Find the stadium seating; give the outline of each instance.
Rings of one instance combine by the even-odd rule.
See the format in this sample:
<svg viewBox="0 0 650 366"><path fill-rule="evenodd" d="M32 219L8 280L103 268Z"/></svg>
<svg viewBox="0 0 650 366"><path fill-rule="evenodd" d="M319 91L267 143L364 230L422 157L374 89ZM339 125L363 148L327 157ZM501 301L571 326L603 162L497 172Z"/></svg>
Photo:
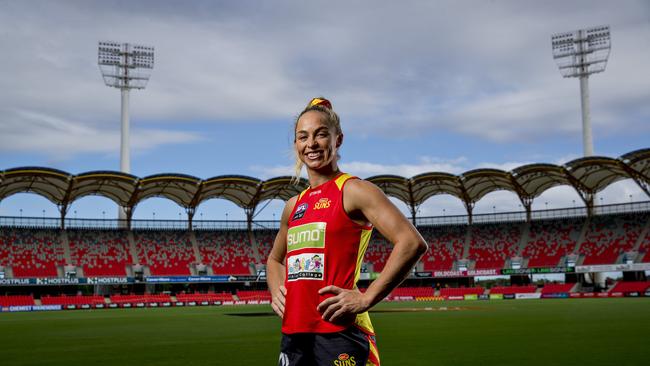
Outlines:
<svg viewBox="0 0 650 366"><path fill-rule="evenodd" d="M219 275L239 274L240 275L251 275L251 270L250 265L255 263L253 250L247 232L243 230L222 230L218 231L199 231L195 232L197 244L200 254L202 263L211 266L214 274Z"/></svg>
<svg viewBox="0 0 650 366"><path fill-rule="evenodd" d="M634 292L644 292L650 288L650 281L643 281L633 282L619 281L614 287L609 290L610 293L619 292L625 293Z"/></svg>
<svg viewBox="0 0 650 366"><path fill-rule="evenodd" d="M418 227L420 232L429 245L429 249L424 255L422 259L424 271L448 270L452 269L454 261L462 258L465 239L468 227L463 225L457 226Z"/></svg>
<svg viewBox="0 0 650 366"><path fill-rule="evenodd" d="M381 272L386 264L386 261L392 249L392 244L376 230L374 230L368 246L364 260L365 264L372 264L374 272Z"/></svg>
<svg viewBox="0 0 650 366"><path fill-rule="evenodd" d="M638 249L641 255L641 261L644 262L650 262L650 229L646 234L646 235L639 248L640 249Z"/></svg>
<svg viewBox="0 0 650 366"><path fill-rule="evenodd" d="M7 295L3 296L0 296L0 307L9 306L27 306L34 305L34 299L32 295Z"/></svg>
<svg viewBox="0 0 650 366"><path fill-rule="evenodd" d="M63 295L59 296L51 296L45 295L41 297L41 303L44 305L83 305L88 304L92 305L105 303L104 297L99 295L83 296L84 295L70 296Z"/></svg>
<svg viewBox="0 0 650 366"><path fill-rule="evenodd" d="M545 284L541 292L542 294L557 293L567 293L571 291L571 289L576 285L573 283L569 283L565 284Z"/></svg>
<svg viewBox="0 0 650 366"><path fill-rule="evenodd" d="M435 296L435 292L434 288L430 287L398 287L392 291L392 293L386 298L389 300L404 298L410 298L414 299L421 298L431 298Z"/></svg>
<svg viewBox="0 0 650 366"><path fill-rule="evenodd" d="M182 293L176 294L177 301L188 302L219 301L234 301L232 294L226 292L220 293L209 292L207 293L191 293L193 294Z"/></svg>
<svg viewBox="0 0 650 366"><path fill-rule="evenodd" d="M81 267L86 277L125 277L132 262L147 266L152 275L166 276L175 275L184 276L191 275L194 264L203 263L216 275L250 275L264 266L278 230L270 229L254 230L252 239L246 230L199 230L192 233L185 230L136 230L130 233L122 230L94 230L68 229L69 257L66 261L65 244L60 230L25 228L4 228L0 233L0 266L4 268L5 276L17 278L40 277L55 277L62 274L61 269L65 264ZM565 266L563 259L570 255L580 259L584 265L616 263L621 254L638 251L640 260L650 262L650 232L639 238L650 217L650 213L625 214L593 216L585 227L586 218L539 220L528 223L510 223L463 225L422 226L418 228L431 248L423 255L419 269L426 271L450 271L459 260L471 260L475 269L502 269L509 258L522 257L527 268ZM384 268L393 246L375 230L364 258L364 267L380 272ZM128 238L133 235L135 253L132 253ZM583 227L585 232L584 240L578 243ZM192 235L196 238L196 248L192 242Z"/></svg>
<svg viewBox="0 0 650 366"><path fill-rule="evenodd" d="M565 219L561 220L549 220L531 221L529 228L528 240L522 252L521 256L528 259L528 263L527 267L531 268L546 267L552 267L560 265L560 260L565 256L574 252L582 227L584 223L584 219Z"/></svg>
<svg viewBox="0 0 650 366"><path fill-rule="evenodd" d="M480 295L484 293L484 289L481 287L472 287L470 288L443 288L439 291L440 296L446 297L453 296L476 295Z"/></svg>
<svg viewBox="0 0 650 366"><path fill-rule="evenodd" d="M268 291L264 290L237 290L237 296L239 300L248 301L271 301L271 295Z"/></svg>
<svg viewBox="0 0 650 366"><path fill-rule="evenodd" d="M68 234L72 264L82 268L86 277L126 276L126 266L131 263L131 258L128 247L128 243L127 232L122 230L68 230Z"/></svg>
<svg viewBox="0 0 650 366"><path fill-rule="evenodd" d="M471 227L471 236L469 250L469 259L475 260L475 269L503 269L506 259L513 257L517 254L517 246L521 237L521 232L517 223L509 224L485 224L475 225Z"/></svg>
<svg viewBox="0 0 650 366"><path fill-rule="evenodd" d="M617 215L595 216L590 219L589 226L584 241L580 247L579 252L585 256L583 265L614 264L622 253L629 251L633 248L647 219L647 215L641 214L635 214L633 215Z"/></svg>
<svg viewBox="0 0 650 366"><path fill-rule="evenodd" d="M257 245L257 256L259 259L257 262L258 265L265 265L273 245L277 232L277 230L270 230L267 229L263 230L257 230L253 231Z"/></svg>
<svg viewBox="0 0 650 366"><path fill-rule="evenodd" d="M111 295L110 298L111 303L122 304L127 303L131 304L140 303L152 303L171 302L171 298L170 295L164 294L147 294L139 295L133 294L125 295L117 294L115 295Z"/></svg>
<svg viewBox="0 0 650 366"><path fill-rule="evenodd" d="M12 268L14 278L41 277L58 277L57 266L65 264L63 248L60 241L60 233L58 230L38 229L22 229L4 228L0 233L0 265Z"/></svg>
<svg viewBox="0 0 650 366"><path fill-rule="evenodd" d="M134 231L134 237L139 263L149 266L152 275L167 276L177 275L184 276L191 275L190 265L196 261L188 231L174 231L170 230L148 231Z"/></svg>

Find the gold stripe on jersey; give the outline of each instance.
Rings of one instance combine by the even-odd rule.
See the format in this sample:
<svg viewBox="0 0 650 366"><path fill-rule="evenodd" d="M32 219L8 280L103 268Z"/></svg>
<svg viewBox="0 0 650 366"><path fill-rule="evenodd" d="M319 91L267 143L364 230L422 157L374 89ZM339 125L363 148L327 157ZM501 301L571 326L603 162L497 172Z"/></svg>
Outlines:
<svg viewBox="0 0 650 366"><path fill-rule="evenodd" d="M370 350L369 352L370 354L367 361L366 366L380 366L379 355L376 346L373 341L369 341Z"/></svg>
<svg viewBox="0 0 650 366"><path fill-rule="evenodd" d="M359 246L357 256L355 272L354 282L355 286L360 277L360 275L362 264L369 241L372 233L372 229L362 229L361 232Z"/></svg>
<svg viewBox="0 0 650 366"><path fill-rule="evenodd" d="M361 269L364 256L372 233L372 229L363 229L361 232L356 264L354 284L356 285L360 277ZM370 334L374 334L374 328L370 320L368 312L365 312L357 315L355 320L355 324L365 332Z"/></svg>
<svg viewBox="0 0 650 366"><path fill-rule="evenodd" d="M335 182L340 191L341 190L342 190L343 185L349 178L353 178L352 177L350 174L344 173L335 180Z"/></svg>

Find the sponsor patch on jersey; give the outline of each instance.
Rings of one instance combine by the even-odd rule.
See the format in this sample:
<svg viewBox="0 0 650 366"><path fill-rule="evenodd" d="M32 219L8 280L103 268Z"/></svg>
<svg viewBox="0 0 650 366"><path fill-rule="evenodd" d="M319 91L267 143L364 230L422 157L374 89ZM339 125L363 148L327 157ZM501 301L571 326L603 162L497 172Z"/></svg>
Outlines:
<svg viewBox="0 0 650 366"><path fill-rule="evenodd" d="M309 193L309 197L322 193L321 192L320 188L319 190L316 190Z"/></svg>
<svg viewBox="0 0 650 366"><path fill-rule="evenodd" d="M309 248L325 248L325 240L326 222L315 222L311 223L295 226L288 229L287 238L287 252L289 252L300 249Z"/></svg>
<svg viewBox="0 0 650 366"><path fill-rule="evenodd" d="M306 203L301 203L296 209L294 214L292 218L292 221L295 220L302 218L305 214L308 208L308 204Z"/></svg>
<svg viewBox="0 0 650 366"><path fill-rule="evenodd" d="M337 359L333 361L333 365L336 366L354 366L356 365L356 361L354 356L351 356L347 353L342 353L338 355Z"/></svg>
<svg viewBox="0 0 650 366"><path fill-rule="evenodd" d="M323 280L324 264L324 253L302 253L288 257L287 262L288 273L287 278L288 281L293 281L305 279L312 280Z"/></svg>
<svg viewBox="0 0 650 366"><path fill-rule="evenodd" d="M327 198L322 198L315 204L313 209L316 210L329 208L331 204L331 200Z"/></svg>

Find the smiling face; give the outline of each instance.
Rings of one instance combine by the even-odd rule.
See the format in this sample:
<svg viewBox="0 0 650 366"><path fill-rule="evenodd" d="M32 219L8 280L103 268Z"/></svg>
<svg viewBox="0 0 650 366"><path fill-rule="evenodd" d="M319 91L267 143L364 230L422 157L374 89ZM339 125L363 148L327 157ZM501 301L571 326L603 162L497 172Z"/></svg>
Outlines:
<svg viewBox="0 0 650 366"><path fill-rule="evenodd" d="M298 158L306 165L308 170L321 171L329 170L336 171L338 158L337 151L342 142L343 136L334 126L328 123L325 114L319 111L312 110L305 113L298 119L296 126L294 147Z"/></svg>

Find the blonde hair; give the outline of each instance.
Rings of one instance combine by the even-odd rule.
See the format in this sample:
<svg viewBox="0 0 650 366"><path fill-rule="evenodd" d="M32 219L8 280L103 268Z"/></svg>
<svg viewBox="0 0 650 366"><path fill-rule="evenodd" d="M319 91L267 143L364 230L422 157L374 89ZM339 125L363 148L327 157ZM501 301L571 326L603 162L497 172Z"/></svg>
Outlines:
<svg viewBox="0 0 650 366"><path fill-rule="evenodd" d="M323 97L319 97L311 100L305 109L295 118L294 125L294 144L295 146L296 138L295 133L299 119L308 112L313 111L319 112L324 116L324 120L328 125L334 129L337 136L342 134L339 116L334 112L331 103ZM294 145L295 160L294 171L294 175L292 179L292 184L298 184L300 180L300 175L303 164ZM337 159L341 158L337 153Z"/></svg>

